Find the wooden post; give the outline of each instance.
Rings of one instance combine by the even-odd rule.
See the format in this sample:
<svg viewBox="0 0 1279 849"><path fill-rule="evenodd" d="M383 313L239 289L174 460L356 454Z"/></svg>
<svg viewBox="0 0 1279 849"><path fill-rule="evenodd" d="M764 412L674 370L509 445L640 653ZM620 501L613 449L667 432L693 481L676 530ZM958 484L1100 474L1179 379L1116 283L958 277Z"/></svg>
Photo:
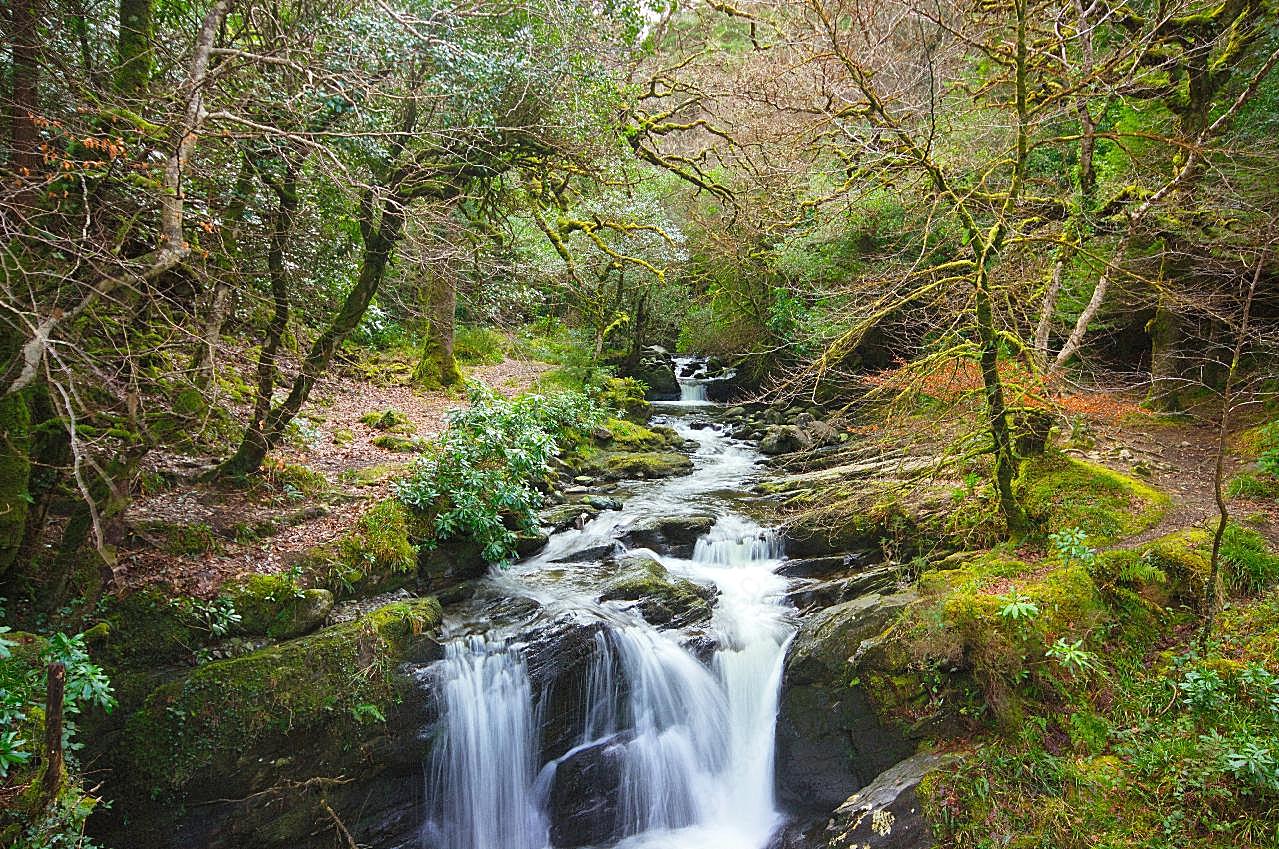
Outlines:
<svg viewBox="0 0 1279 849"><path fill-rule="evenodd" d="M47 688L44 750L45 770L43 784L45 799L51 803L57 796L61 788L64 761L63 744L63 713L66 679L66 668L63 663L55 662L47 666Z"/></svg>

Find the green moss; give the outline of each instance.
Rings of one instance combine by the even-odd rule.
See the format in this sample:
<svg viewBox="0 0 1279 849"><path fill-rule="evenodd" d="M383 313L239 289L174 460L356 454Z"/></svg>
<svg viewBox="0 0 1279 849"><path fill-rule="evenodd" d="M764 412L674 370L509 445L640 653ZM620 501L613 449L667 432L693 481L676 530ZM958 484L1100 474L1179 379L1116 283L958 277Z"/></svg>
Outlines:
<svg viewBox="0 0 1279 849"><path fill-rule="evenodd" d="M671 435L667 432L660 432L624 419L613 418L606 421L603 426L609 437L607 444L615 450L638 452L643 451L659 451L668 447L671 443Z"/></svg>
<svg viewBox="0 0 1279 849"><path fill-rule="evenodd" d="M109 629L103 648L106 661L114 667L134 667L185 661L210 638L210 634L200 628L185 609L181 598L173 598L159 588L147 588L110 601L104 619Z"/></svg>
<svg viewBox="0 0 1279 849"><path fill-rule="evenodd" d="M162 521L146 521L139 524L136 529L139 534L160 549L171 554L194 556L217 551L222 547L212 527L206 523L181 524Z"/></svg>
<svg viewBox="0 0 1279 849"><path fill-rule="evenodd" d="M341 446L345 446L350 444L354 441L355 435L352 431L346 428L337 428L332 435L332 440L335 445Z"/></svg>
<svg viewBox="0 0 1279 849"><path fill-rule="evenodd" d="M382 464L373 466L343 471L339 476L339 481L356 487L367 487L382 483L403 472L405 465L389 464Z"/></svg>
<svg viewBox="0 0 1279 849"><path fill-rule="evenodd" d="M1279 499L1279 478L1269 474L1249 472L1243 472L1228 481L1226 493L1229 498L1260 499Z"/></svg>
<svg viewBox="0 0 1279 849"><path fill-rule="evenodd" d="M675 476L691 472L694 464L687 455L677 452L626 452L600 451L585 459L580 469L582 473L612 480L635 478L658 478Z"/></svg>
<svg viewBox="0 0 1279 849"><path fill-rule="evenodd" d="M383 411L371 411L361 416L360 422L375 429L393 433L410 434L415 432L416 427L405 414L393 408L389 408Z"/></svg>
<svg viewBox="0 0 1279 849"><path fill-rule="evenodd" d="M595 396L598 403L607 410L614 412L622 418L636 424L644 424L651 414L652 406L645 398L645 386L639 381L629 378L607 378L598 389Z"/></svg>
<svg viewBox="0 0 1279 849"><path fill-rule="evenodd" d="M323 585L339 597L367 595L404 586L411 579L417 563L417 549L409 537L422 538L423 530L417 521L398 500L389 499L378 503L363 513L352 530L335 542L312 549L303 558L298 567L311 576L313 582Z"/></svg>
<svg viewBox="0 0 1279 849"><path fill-rule="evenodd" d="M1168 497L1140 481L1107 468L1061 455L1051 455L1025 463L1017 483L1017 494L1027 512L1039 522L1047 534L1069 528L1081 528L1093 544L1103 544L1119 540L1155 526L1171 504Z"/></svg>
<svg viewBox="0 0 1279 849"><path fill-rule="evenodd" d="M294 576L285 574L252 574L234 579L223 586L220 595L229 600L240 617L239 630L244 634L269 636L275 639L286 639L302 635L319 626L333 605L333 595L327 590L302 588Z"/></svg>
<svg viewBox="0 0 1279 849"><path fill-rule="evenodd" d="M22 542L27 512L31 497L28 488L31 469L30 456L31 446L31 416L25 395L18 393L0 399L0 503L5 507L0 512L0 577L4 576L15 561Z"/></svg>
<svg viewBox="0 0 1279 849"><path fill-rule="evenodd" d="M181 679L157 688L126 722L123 744L131 770L130 782L145 784L157 795L180 795L183 786L197 777L204 781L253 769L261 758L287 757L298 734L313 742L319 738L340 749L350 737L344 732L354 724L353 709L360 704L376 704L385 714L393 697L391 670L412 639L438 626L442 614L437 600L426 599L385 606L357 620L238 658L209 663L195 669Z"/></svg>
<svg viewBox="0 0 1279 849"><path fill-rule="evenodd" d="M401 453L419 453L424 450L424 443L417 438L400 436L395 434L386 433L378 435L371 440L371 444L385 450Z"/></svg>

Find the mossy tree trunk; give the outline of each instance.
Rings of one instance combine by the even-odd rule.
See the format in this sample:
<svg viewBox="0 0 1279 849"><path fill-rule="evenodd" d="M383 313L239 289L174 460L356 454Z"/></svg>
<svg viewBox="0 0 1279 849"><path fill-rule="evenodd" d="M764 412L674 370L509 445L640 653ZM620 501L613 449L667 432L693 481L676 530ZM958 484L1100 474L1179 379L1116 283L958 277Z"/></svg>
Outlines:
<svg viewBox="0 0 1279 849"><path fill-rule="evenodd" d="M414 376L415 382L426 389L439 389L462 383L462 376L455 359L454 348L456 304L456 286L452 276L447 270L439 271L427 269L425 283L420 287L419 295L424 311L421 354Z"/></svg>
<svg viewBox="0 0 1279 849"><path fill-rule="evenodd" d="M30 501L29 484L31 469L31 416L26 392L0 398L0 583L4 580L15 563L22 545Z"/></svg>
<svg viewBox="0 0 1279 849"><path fill-rule="evenodd" d="M1180 391L1182 387L1182 367L1184 330L1182 317L1161 297L1154 316L1148 324L1151 342L1151 384L1146 403L1149 408L1169 412L1181 410Z"/></svg>
<svg viewBox="0 0 1279 849"><path fill-rule="evenodd" d="M115 87L120 93L130 95L139 93L149 81L154 71L153 32L153 15L152 0L119 0L119 10L117 46L117 64L115 72Z"/></svg>

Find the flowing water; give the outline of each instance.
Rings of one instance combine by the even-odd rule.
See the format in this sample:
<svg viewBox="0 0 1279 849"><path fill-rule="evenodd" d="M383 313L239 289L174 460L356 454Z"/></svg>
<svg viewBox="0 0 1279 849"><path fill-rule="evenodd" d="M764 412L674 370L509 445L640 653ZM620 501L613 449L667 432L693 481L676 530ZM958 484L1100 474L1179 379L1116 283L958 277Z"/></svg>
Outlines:
<svg viewBox="0 0 1279 849"><path fill-rule="evenodd" d="M693 475L635 486L621 511L605 512L583 528L555 534L543 552L487 579L495 595L532 598L547 616L569 616L603 625L595 634L575 752L608 740L621 772L612 825L615 845L628 849L763 849L781 821L773 796L773 742L782 664L793 627L783 600L786 580L774 574L783 556L776 536L733 509L733 496L749 486L757 471L758 453L712 427L695 429L688 405L674 405L669 423L697 445ZM551 844L547 796L562 758L543 762L538 751L542 716L520 646L493 623L487 628L468 622L469 633L451 642L437 672L442 744L436 746L427 781L429 819L423 829L423 845L432 849L543 849ZM680 514L714 515L717 521L688 558L659 557L669 572L719 590L712 619L697 631L713 640L713 651L696 651L692 634L650 626L627 604L598 604L601 563L574 556L608 545L639 519Z"/></svg>

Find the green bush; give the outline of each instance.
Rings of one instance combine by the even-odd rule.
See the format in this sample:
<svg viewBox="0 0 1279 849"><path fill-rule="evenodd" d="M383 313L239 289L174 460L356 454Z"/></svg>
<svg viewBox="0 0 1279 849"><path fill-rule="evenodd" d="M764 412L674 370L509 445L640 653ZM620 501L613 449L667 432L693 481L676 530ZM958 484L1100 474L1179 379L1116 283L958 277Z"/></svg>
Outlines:
<svg viewBox="0 0 1279 849"><path fill-rule="evenodd" d="M1270 552L1266 540L1257 532L1232 523L1226 527L1222 540L1220 555L1225 567L1223 573L1228 586L1236 592L1252 595L1256 595L1279 582L1279 556Z"/></svg>
<svg viewBox="0 0 1279 849"><path fill-rule="evenodd" d="M468 387L472 407L454 412L444 432L417 462L410 476L394 485L398 499L428 520L435 536L427 544L458 537L469 537L482 547L483 556L491 562L506 562L514 553L516 536L506 522L525 528L535 525L535 510L541 500L535 484L548 478L551 458L565 447L580 442L604 418L599 406L583 394L566 393L552 396L527 395L510 400L477 383Z"/></svg>

